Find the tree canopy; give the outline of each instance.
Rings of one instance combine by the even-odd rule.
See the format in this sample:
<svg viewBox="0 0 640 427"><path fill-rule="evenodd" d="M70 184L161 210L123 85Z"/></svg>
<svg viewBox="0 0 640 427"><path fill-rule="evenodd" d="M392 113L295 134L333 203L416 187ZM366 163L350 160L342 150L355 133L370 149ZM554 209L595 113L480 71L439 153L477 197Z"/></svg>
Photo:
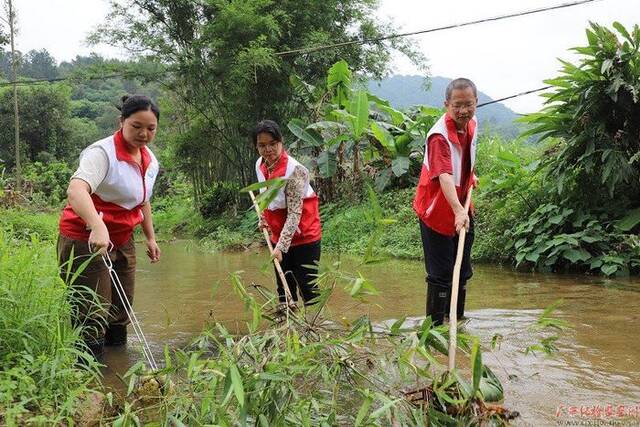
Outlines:
<svg viewBox="0 0 640 427"><path fill-rule="evenodd" d="M389 25L379 23L375 16L377 2L373 0L330 0L321 2L313 0L212 0L202 1L136 0L125 4L112 1L112 10L104 25L93 34L92 40L125 47L165 66L170 77L165 84L175 93L185 112L195 119L188 122L191 138L177 137L177 144L187 144L179 149L195 183L213 174L218 178L248 183L252 178L252 167L255 154L248 137L250 127L266 117L286 124L289 118L308 114L296 100L296 93L289 80L295 76L307 82L318 83L324 80L326 71L331 65L341 59L347 60L355 71L375 77L382 76L388 69L388 61L393 50L398 49L420 63L423 58L411 49L407 41L395 41L348 45L340 48L299 55L286 55L281 52L296 48L379 37L392 29Z"/></svg>

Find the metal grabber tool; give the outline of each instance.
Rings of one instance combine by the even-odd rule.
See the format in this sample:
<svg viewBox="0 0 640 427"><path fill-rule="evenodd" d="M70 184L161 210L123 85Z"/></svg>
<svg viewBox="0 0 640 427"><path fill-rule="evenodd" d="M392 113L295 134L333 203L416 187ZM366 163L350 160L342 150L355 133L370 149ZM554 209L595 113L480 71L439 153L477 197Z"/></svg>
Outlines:
<svg viewBox="0 0 640 427"><path fill-rule="evenodd" d="M147 340L143 332L140 324L127 296L120 280L116 272L113 268L113 264L108 254L108 253L114 249L114 245L110 242L109 248L106 255L104 254L100 254L103 262L108 269L111 280L122 303L136 335L136 336L141 344L144 356L150 368L155 371L158 370L158 367Z"/></svg>

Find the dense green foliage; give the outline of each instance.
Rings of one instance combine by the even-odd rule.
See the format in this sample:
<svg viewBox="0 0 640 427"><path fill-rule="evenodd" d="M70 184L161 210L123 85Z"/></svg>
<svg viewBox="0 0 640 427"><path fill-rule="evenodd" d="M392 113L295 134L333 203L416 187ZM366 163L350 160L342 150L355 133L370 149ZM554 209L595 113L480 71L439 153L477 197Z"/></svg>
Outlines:
<svg viewBox="0 0 640 427"><path fill-rule="evenodd" d="M556 183L555 188L558 194L568 198L567 202L583 208L596 210L615 199L617 211L610 211L615 215L640 205L640 105L640 27L636 26L630 34L619 24L613 24L622 36L622 41L613 31L593 23L587 31L589 46L573 49L583 56L578 66L563 61L562 76L546 82L554 86L555 91L547 95L547 107L539 113L530 115L524 120L534 125L531 134L541 134L543 138L556 137L559 142L546 157L548 178Z"/></svg>
<svg viewBox="0 0 640 427"><path fill-rule="evenodd" d="M65 155L78 152L76 147L69 147L69 89L61 86L44 85L46 86L38 86L20 87L18 91L19 107L21 124L20 128L23 153L22 158L27 161L46 160L53 158L61 158ZM0 90L0 152L0 158L13 161L14 137L13 91L9 87L5 87Z"/></svg>
<svg viewBox="0 0 640 427"><path fill-rule="evenodd" d="M630 33L620 23L613 23L620 36L606 28L593 23L587 31L588 46L573 49L581 55L579 66L563 61L562 76L548 81L555 89L548 95L547 108L524 119L534 127L529 133L539 134L544 138L555 138L544 154L538 169L544 176L544 200L534 211L530 210L528 219L510 231L518 263L527 262L537 266L554 269L570 266L609 274L637 271L640 266L640 246L635 231L640 230L640 107L640 28L636 25Z"/></svg>
<svg viewBox="0 0 640 427"><path fill-rule="evenodd" d="M32 50L23 55L20 51L16 51L17 66L17 75L35 79L52 79L59 76L58 68L55 60L45 48L41 50ZM12 70L11 52L0 49L0 79L11 80ZM0 48L2 47L3 43L0 43Z"/></svg>
<svg viewBox="0 0 640 427"><path fill-rule="evenodd" d="M180 167L192 180L197 195L204 191L211 181L231 181L246 185L252 181L255 150L249 139L249 131L260 119L269 118L285 123L290 117L310 114L297 99L289 79L296 78L314 84L322 80L328 67L341 58L349 60L356 70L377 76L384 74L392 49L399 49L414 58L420 57L403 41L380 42L362 45L356 44L311 55L279 54L293 48L350 40L355 37L376 38L390 29L374 19L375 0L288 1L242 0L193 2L189 1L171 2L155 0L151 1L134 1L122 6L114 2L111 14L104 27L95 32L94 39L140 51L149 59L166 67L166 85L173 94L181 116L172 132Z"/></svg>
<svg viewBox="0 0 640 427"><path fill-rule="evenodd" d="M97 366L91 357L83 351L80 338L80 330L71 328L71 311L66 287L58 275L55 252L51 241L41 240L39 233L48 238L52 228L47 220L38 222L23 213L1 212L0 232L0 425L53 424L69 423L91 389L90 384L97 382ZM33 232L26 236L29 226Z"/></svg>
<svg viewBox="0 0 640 427"><path fill-rule="evenodd" d="M52 213L35 212L31 210L23 209L2 209L0 217L0 228L7 234L4 236L10 236L22 241L29 241L32 235L36 235L38 242L52 242L57 238L58 228L59 212L55 211Z"/></svg>
<svg viewBox="0 0 640 427"><path fill-rule="evenodd" d="M324 201L333 201L346 196L358 196L364 193L363 182L373 178L377 190L382 191L388 187L402 188L415 183L414 173L420 170L420 157L424 150L424 140L429 129L442 113L441 109L419 106L405 113L391 107L387 101L376 97L359 87L347 62L343 60L334 64L328 71L326 89L305 84L316 105L312 109L317 112L316 122L306 125L302 119L294 119L288 124L289 130L299 139L290 146L299 154L308 159L318 178L317 187Z"/></svg>

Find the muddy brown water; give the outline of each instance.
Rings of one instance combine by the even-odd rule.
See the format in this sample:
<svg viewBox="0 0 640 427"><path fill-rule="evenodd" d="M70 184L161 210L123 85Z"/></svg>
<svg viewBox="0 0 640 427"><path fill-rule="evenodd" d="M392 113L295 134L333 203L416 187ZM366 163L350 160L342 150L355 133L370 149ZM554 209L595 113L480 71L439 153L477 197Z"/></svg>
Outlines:
<svg viewBox="0 0 640 427"><path fill-rule="evenodd" d="M640 425L640 278L607 279L582 276L521 273L493 266L476 265L468 290L466 332L479 337L484 345L484 360L502 380L505 391L505 406L521 413L516 425L566 425L577 422L583 425ZM162 261L151 266L140 246L134 307L157 360L162 359L163 346L181 347L200 332L207 321L214 318L232 329L242 329L245 317L242 305L229 285L229 272L241 271L244 282L273 286L273 276L266 253L258 250L240 253L212 253L200 251L191 241L162 244ZM424 316L425 302L424 265L420 261L390 260L380 264L361 266L356 257L342 257L344 271L359 271L374 283L381 295L371 299L375 304L357 304L344 292L338 291L332 298L328 316L354 318L368 313L373 321L380 322L407 316L417 321ZM565 302L553 316L570 322L573 328L563 333L557 345L561 350L552 357L524 353L524 349L538 341L539 335L531 333L529 329L545 308L560 298ZM117 387L117 374L122 374L142 356L131 328L128 347L108 350L104 361L110 366L104 370L106 383ZM490 342L497 333L503 337L499 348L490 351ZM329 254L322 261L337 258Z"/></svg>

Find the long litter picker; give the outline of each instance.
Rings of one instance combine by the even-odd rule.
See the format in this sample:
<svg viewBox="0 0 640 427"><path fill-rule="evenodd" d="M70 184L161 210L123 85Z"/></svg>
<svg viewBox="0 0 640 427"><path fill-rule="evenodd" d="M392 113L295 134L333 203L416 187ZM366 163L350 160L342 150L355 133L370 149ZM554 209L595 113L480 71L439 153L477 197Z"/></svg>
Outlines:
<svg viewBox="0 0 640 427"><path fill-rule="evenodd" d="M270 239L269 232L263 228L262 230L275 266L277 273L281 280L285 295L286 304L286 308L287 320L289 315L290 306L292 298L286 278L279 261L273 256L274 249ZM248 191L259 220L262 214L254 196L253 191Z"/></svg>
<svg viewBox="0 0 640 427"><path fill-rule="evenodd" d="M153 371L157 371L158 367L150 348L150 347L135 313L125 292L121 282L117 274L113 268L113 265L108 253L105 255L101 254L102 260L109 272L110 277L118 295L123 304L124 307L139 342L141 343L144 356L148 365ZM111 242L109 250L113 250L113 245Z"/></svg>
<svg viewBox="0 0 640 427"><path fill-rule="evenodd" d="M451 372L455 367L455 361L457 341L457 306L461 266L463 256L466 233L466 228L462 227L459 233L456 259L455 261L452 282L449 319L449 338L448 361L448 368ZM471 200L472 187L470 187L467 196L464 207L464 211L468 213Z"/></svg>

